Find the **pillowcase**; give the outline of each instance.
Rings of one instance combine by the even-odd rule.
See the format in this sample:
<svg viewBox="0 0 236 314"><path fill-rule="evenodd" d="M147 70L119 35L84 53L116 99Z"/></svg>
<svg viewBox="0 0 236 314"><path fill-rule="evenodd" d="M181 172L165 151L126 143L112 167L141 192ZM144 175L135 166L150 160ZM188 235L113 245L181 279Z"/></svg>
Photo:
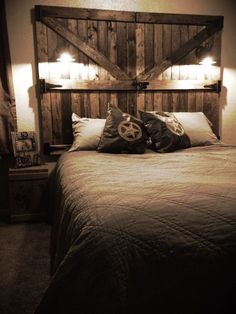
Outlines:
<svg viewBox="0 0 236 314"><path fill-rule="evenodd" d="M174 115L182 125L186 133L189 137L190 138L191 146L205 146L220 143L216 136L213 132L211 128L212 124L207 118L203 112L173 112Z"/></svg>
<svg viewBox="0 0 236 314"><path fill-rule="evenodd" d="M82 118L77 115L74 112L72 115L72 125L74 140L73 138L73 143L70 149L69 148L69 152L80 150L96 150L100 140L106 120L104 119Z"/></svg>
<svg viewBox="0 0 236 314"><path fill-rule="evenodd" d="M98 147L98 152L119 153L138 153L136 154L144 153L147 145L146 143L148 138L142 121L136 118L129 114L122 112L116 105L109 104L108 109L108 114L106 120L105 126Z"/></svg>
<svg viewBox="0 0 236 314"><path fill-rule="evenodd" d="M185 131L183 127L172 113L156 112L149 112L139 111L141 118L143 121L146 129L151 139L152 145L151 143L151 148L160 153L172 152L176 150L181 149L187 148L191 146L190 140Z"/></svg>

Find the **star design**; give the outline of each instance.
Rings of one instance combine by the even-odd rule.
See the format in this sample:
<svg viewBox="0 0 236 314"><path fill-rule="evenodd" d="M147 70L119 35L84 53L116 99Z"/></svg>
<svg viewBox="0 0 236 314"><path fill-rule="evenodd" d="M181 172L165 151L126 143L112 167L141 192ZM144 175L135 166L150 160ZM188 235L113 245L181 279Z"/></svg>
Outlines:
<svg viewBox="0 0 236 314"><path fill-rule="evenodd" d="M142 136L142 132L141 129L138 124L137 124L133 122L122 121L119 125L118 127L118 131L119 135L127 141L134 141L138 139Z"/></svg>
<svg viewBox="0 0 236 314"><path fill-rule="evenodd" d="M167 128L172 132L177 135L180 136L182 136L184 134L184 130L182 126L178 121L174 120L172 120L171 123L166 123Z"/></svg>

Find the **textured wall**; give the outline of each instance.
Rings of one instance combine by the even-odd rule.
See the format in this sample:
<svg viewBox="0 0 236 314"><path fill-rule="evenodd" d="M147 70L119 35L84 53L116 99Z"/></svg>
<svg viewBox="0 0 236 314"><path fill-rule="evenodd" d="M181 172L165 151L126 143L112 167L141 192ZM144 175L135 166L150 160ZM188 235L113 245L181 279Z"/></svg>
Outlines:
<svg viewBox="0 0 236 314"><path fill-rule="evenodd" d="M10 45L10 50L13 69L13 76L16 100L18 125L19 130L38 130L38 110L35 89L36 78L34 54L33 28L31 16L34 5L55 5L101 9L112 9L134 11L140 11L170 13L198 14L215 15L224 15L225 19L222 41L222 69L223 89L221 95L221 128L222 140L227 143L236 144L236 104L236 43L235 38L236 18L235 20L236 5L233 0L174 0L129 0L131 1L121 0L117 1L111 0L88 0L84 1L40 0L36 1L30 0L21 1L17 0L8 0L6 3L7 19Z"/></svg>

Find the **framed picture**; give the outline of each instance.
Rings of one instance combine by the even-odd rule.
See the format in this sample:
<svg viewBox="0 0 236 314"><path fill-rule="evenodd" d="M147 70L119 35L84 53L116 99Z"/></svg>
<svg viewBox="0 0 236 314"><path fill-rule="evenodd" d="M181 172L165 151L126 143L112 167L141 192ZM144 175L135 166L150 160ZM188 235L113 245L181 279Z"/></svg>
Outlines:
<svg viewBox="0 0 236 314"><path fill-rule="evenodd" d="M31 131L27 132L11 132L13 149L15 160L15 164L16 168L31 167L29 166L39 165L40 163L40 156L37 142L36 133Z"/></svg>

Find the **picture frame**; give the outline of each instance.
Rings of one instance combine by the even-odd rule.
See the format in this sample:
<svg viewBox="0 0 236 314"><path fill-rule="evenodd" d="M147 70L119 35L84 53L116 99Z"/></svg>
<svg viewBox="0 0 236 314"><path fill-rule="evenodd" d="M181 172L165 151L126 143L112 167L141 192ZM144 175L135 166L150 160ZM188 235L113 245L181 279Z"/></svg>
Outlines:
<svg viewBox="0 0 236 314"><path fill-rule="evenodd" d="M38 145L37 140L36 133L32 131L27 131L23 132L11 132L13 150L15 162L15 167L17 168L32 167L30 166L40 165L40 157Z"/></svg>

